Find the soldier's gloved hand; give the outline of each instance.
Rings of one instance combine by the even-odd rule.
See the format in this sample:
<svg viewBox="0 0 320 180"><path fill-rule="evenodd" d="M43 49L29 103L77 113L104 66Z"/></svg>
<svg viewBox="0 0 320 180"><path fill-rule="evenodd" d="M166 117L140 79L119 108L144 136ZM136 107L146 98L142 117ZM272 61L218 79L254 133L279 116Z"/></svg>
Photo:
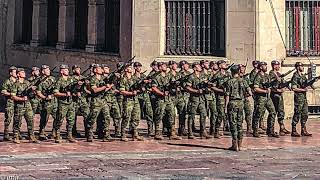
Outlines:
<svg viewBox="0 0 320 180"><path fill-rule="evenodd" d="M66 92L66 96L69 97L71 96L71 92Z"/></svg>

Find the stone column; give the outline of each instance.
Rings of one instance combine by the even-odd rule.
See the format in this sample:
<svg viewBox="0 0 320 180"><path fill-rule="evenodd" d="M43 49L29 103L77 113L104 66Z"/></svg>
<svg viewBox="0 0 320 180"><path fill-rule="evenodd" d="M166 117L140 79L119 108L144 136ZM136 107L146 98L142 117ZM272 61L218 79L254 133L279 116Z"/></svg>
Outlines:
<svg viewBox="0 0 320 180"><path fill-rule="evenodd" d="M103 49L104 48L105 38L105 0L89 0L88 15L88 43L86 47L86 51L89 52L95 52Z"/></svg>
<svg viewBox="0 0 320 180"><path fill-rule="evenodd" d="M35 47L46 44L47 38L47 14L48 4L48 0L33 0L33 12L32 27L33 25L32 32L32 39L30 43L31 47Z"/></svg>
<svg viewBox="0 0 320 180"><path fill-rule="evenodd" d="M75 0L59 0L59 18L58 37L58 42L56 48L59 49L64 49L71 48L74 42L75 28Z"/></svg>

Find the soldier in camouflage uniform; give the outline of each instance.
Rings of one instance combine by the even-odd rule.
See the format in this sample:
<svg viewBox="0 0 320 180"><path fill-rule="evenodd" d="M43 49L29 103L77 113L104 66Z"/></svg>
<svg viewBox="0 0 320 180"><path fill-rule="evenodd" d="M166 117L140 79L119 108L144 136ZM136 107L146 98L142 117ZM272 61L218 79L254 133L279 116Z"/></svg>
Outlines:
<svg viewBox="0 0 320 180"><path fill-rule="evenodd" d="M217 62L213 61L212 61L210 63L210 68L213 75L215 75L219 70L219 66L218 68Z"/></svg>
<svg viewBox="0 0 320 180"><path fill-rule="evenodd" d="M150 83L151 80L148 79L145 74L144 75L141 71L142 64L139 62L135 62L133 66L134 66L135 71L134 76L135 79L140 80L144 80L142 91L138 96L139 101L141 109L141 115L143 119L146 119L148 127L148 136L150 137L154 135L154 131L153 126L154 125L153 118L153 112L150 98L149 93L150 92L149 87L144 86L149 83Z"/></svg>
<svg viewBox="0 0 320 180"><path fill-rule="evenodd" d="M6 79L2 85L1 93L5 98L6 102L5 106L5 110L4 129L4 134L3 141L11 141L11 139L9 133L9 127L12 121L13 121L14 111L14 103L12 99L14 87L15 87L14 84L16 82L17 76L16 72L17 68L13 66L9 68L9 76L10 76L7 80Z"/></svg>
<svg viewBox="0 0 320 180"><path fill-rule="evenodd" d="M244 104L243 104L245 97L245 93L247 93L251 96L251 90L249 86L246 82L245 80L240 77L240 65L232 65L231 70L232 77L231 79L227 81L225 89L226 99L226 113L228 113L228 117L232 136L232 146L228 149L230 150L237 151L241 150L243 135L242 130L243 116L243 112Z"/></svg>
<svg viewBox="0 0 320 180"><path fill-rule="evenodd" d="M278 121L280 128L279 134L282 136L283 136L291 133L285 128L284 121L285 115L284 108L284 104L283 95L282 95L285 90L285 87L279 88L279 84L284 83L284 79L280 77L281 75L280 71L279 73L280 67L280 62L279 62L275 60L271 62L272 68L273 69L269 72L270 78L270 80L276 83L273 83L271 89L271 93L270 95L275 108Z"/></svg>
<svg viewBox="0 0 320 180"><path fill-rule="evenodd" d="M23 117L26 120L29 139L30 142L36 143L38 142L34 135L33 128L33 121L34 115L30 101L28 97L31 91L35 90L35 87L31 86L30 82L26 80L25 79L26 75L24 69L22 68L18 68L17 71L17 76L18 78L14 85L14 88L12 92L12 98L14 101L14 129L13 127L14 138L13 142L19 144L20 144L19 135Z"/></svg>
<svg viewBox="0 0 320 180"><path fill-rule="evenodd" d="M36 94L36 90L31 93L30 94L30 101L34 114L37 112L38 112L38 108L40 103L40 99L39 98ZM28 79L29 82L34 82L32 81L41 80L39 79L40 77L40 68L36 67L32 67L32 70L31 75Z"/></svg>
<svg viewBox="0 0 320 180"><path fill-rule="evenodd" d="M192 67L194 71L194 73L188 77L188 79L186 83L186 88L190 94L190 96L188 106L188 137L189 139L193 139L195 138L192 130L192 124L194 121L197 111L200 115L200 137L203 138L209 138L211 137L207 135L206 126L206 118L207 114L206 107L205 90L204 92L202 83L206 81L206 77L201 73L202 69L200 63L196 62L192 64Z"/></svg>
<svg viewBox="0 0 320 180"><path fill-rule="evenodd" d="M120 81L120 92L123 96L124 97L123 106L123 120L121 126L121 140L124 141L128 141L127 137L126 136L126 129L129 124L131 131L132 129L132 136L133 140L143 141L143 138L139 135L137 127L139 126L141 114L140 110L140 106L138 98L138 91L134 89L131 88L137 80L137 79L133 77L133 70L131 64L126 64L125 70L125 74L123 76Z"/></svg>
<svg viewBox="0 0 320 180"><path fill-rule="evenodd" d="M45 133L45 128L47 124L50 114L54 120L55 121L57 117L57 103L56 99L53 95L53 91L55 82L55 78L51 75L50 67L46 65L42 65L41 68L43 78L42 82L38 85L37 90L37 96L41 99L40 102L40 115L39 136L40 140L46 140L47 138L46 134ZM55 134L53 134L53 137L55 137Z"/></svg>
<svg viewBox="0 0 320 180"><path fill-rule="evenodd" d="M152 81L152 91L154 92L155 96L155 106L154 113L155 133L155 137L153 137L157 140L162 140L163 138L162 133L160 127L160 123L161 121L165 121L168 126L169 135L169 139L174 140L181 140L181 137L180 137L176 135L175 126L175 112L174 103L172 97L172 92L169 86L171 81L173 80L172 76L168 73L167 72L167 64L163 62L159 62L158 65L161 73L155 76L155 77Z"/></svg>
<svg viewBox="0 0 320 180"><path fill-rule="evenodd" d="M154 61L150 64L151 70L151 71L148 75L148 77L152 77L154 78L159 73L158 62ZM150 99L153 112L153 117L155 117L155 113L156 99L156 94L151 91L150 94ZM151 88L151 83L147 84L147 87L150 88ZM151 81L152 81L152 78L147 79Z"/></svg>
<svg viewBox="0 0 320 180"><path fill-rule="evenodd" d="M102 113L105 120L104 123L104 134L103 141L110 141L109 122L110 118L110 112L108 108L107 104L104 98L104 93L112 89L113 85L114 84L107 84L104 80L103 74L103 70L99 64L95 64L93 67L94 77L93 75L90 81L91 96L90 109L90 114L88 119L86 131L87 137L87 142L92 142L93 140L93 126L97 119L100 113Z"/></svg>
<svg viewBox="0 0 320 180"><path fill-rule="evenodd" d="M72 143L77 142L73 137L72 134L72 130L74 125L75 115L75 108L74 104L72 100L72 95L74 92L72 88L74 82L72 77L69 76L69 66L67 65L60 65L60 76L57 80L55 84L55 87L53 91L54 92L54 96L57 97L58 103L58 110L57 117L53 124L53 130L54 134L56 134L55 140L56 144L61 142L60 131L63 121L66 117L67 123L67 137L68 141Z"/></svg>
<svg viewBox="0 0 320 180"><path fill-rule="evenodd" d="M249 86L253 89L253 82L256 76L259 72L260 71L258 67L259 61L254 60L252 63L253 69L250 73L249 76L250 82ZM259 129L260 127L259 132L267 131L266 130L266 128L264 124L264 115L260 116L262 117L259 121ZM253 99L256 99L255 98L254 94L255 94L253 91ZM257 105L254 105L254 110L256 106ZM255 100L253 101L256 102ZM255 110L254 111L255 113Z"/></svg>
<svg viewBox="0 0 320 180"><path fill-rule="evenodd" d="M268 116L267 123L267 135L270 137L274 137L278 138L279 136L274 130L274 124L276 113L274 106L270 97L270 91L271 93L270 85L271 81L269 75L265 72L267 72L267 63L265 62L260 62L258 68L259 66L260 71L256 76L256 77L253 83L253 87L255 92L255 109L253 120L253 136L256 137L260 137L258 130L259 120L261 119L265 112L267 110L269 114Z"/></svg>
<svg viewBox="0 0 320 180"><path fill-rule="evenodd" d="M216 138L218 138L222 135L219 133L219 129L220 127L222 122L224 122L224 130L227 130L228 132L228 122L226 122L225 105L225 99L224 88L225 84L230 78L230 74L226 71L227 67L227 65L225 61L223 60L221 60L217 62L219 68L219 72L214 75L216 76L212 77L215 79L215 84L216 88L215 89L216 99L217 105L216 103L217 109L217 115L218 113L217 119L215 124L215 128L214 137Z"/></svg>
<svg viewBox="0 0 320 180"><path fill-rule="evenodd" d="M113 119L115 130L115 135L116 137L120 137L121 135L121 113L120 108L118 103L116 94L118 94L121 92L116 88L115 84L117 84L117 82L108 82L108 84L113 84L112 88L109 91L105 92L104 97L105 101L107 104L109 112L110 115ZM101 65L103 66L104 76L105 78L109 77L110 72L110 68L106 65ZM105 120L101 121L104 122ZM102 113L99 114L102 115ZM109 120L108 120L109 122L111 121ZM102 124L105 125L105 123ZM104 127L103 129L105 129Z"/></svg>
<svg viewBox="0 0 320 180"><path fill-rule="evenodd" d="M305 83L307 81L307 77L306 76L303 72L304 72L303 64L300 62L296 62L295 66L296 70L291 80L292 85L292 89L294 92L294 115L292 119L292 131L291 136L296 137L300 137L300 134L297 132L296 127L297 124L300 120L301 126L301 136L312 136L312 134L308 133L307 128L306 130L306 125L308 118L308 104L306 94L308 90L308 88Z"/></svg>
<svg viewBox="0 0 320 180"><path fill-rule="evenodd" d="M72 134L76 137L80 137L80 133L77 133L77 115L81 115L83 117L84 129L85 129L90 110L89 104L87 100L87 95L91 93L90 92L87 88L86 84L85 83L86 78L81 74L81 70L80 66L76 65L75 64L72 68L73 73L72 78L73 81L78 83L74 84L72 97L74 104L75 112L75 116L73 130Z"/></svg>
<svg viewBox="0 0 320 180"><path fill-rule="evenodd" d="M122 95L119 93L116 94L117 97L117 101L120 109L121 117L123 116L123 95ZM118 73L117 72L117 77L116 81L117 83L115 85L117 90L119 90L120 86L120 81L122 74L122 72ZM117 69L120 69L124 64L123 62L119 62L118 64L117 62Z"/></svg>
<svg viewBox="0 0 320 180"><path fill-rule="evenodd" d="M246 92L244 94L244 100L243 105L245 119L247 127L247 133L246 131L247 136L251 136L252 134L252 106L249 98L252 94L251 92L250 94ZM246 68L246 66L242 64L240 64L240 76L245 82L247 84L250 86L250 79L249 74L245 74Z"/></svg>

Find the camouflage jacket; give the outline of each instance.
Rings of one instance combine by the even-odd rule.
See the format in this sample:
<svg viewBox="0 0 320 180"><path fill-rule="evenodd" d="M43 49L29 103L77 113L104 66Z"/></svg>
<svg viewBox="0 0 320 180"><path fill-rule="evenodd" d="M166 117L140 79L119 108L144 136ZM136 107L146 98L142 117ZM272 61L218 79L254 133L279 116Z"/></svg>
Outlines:
<svg viewBox="0 0 320 180"><path fill-rule="evenodd" d="M137 81L137 77L136 79L133 75L130 79L128 77L124 75L120 80L120 86L119 90L122 91L131 91L131 89L130 89L134 83L138 82ZM138 96L125 96L124 94L124 99L129 100L138 100Z"/></svg>
<svg viewBox="0 0 320 180"><path fill-rule="evenodd" d="M37 91L39 91L45 96L52 95L53 93L55 81L55 77L51 76L47 77L49 78L45 78L45 80L40 83L37 88Z"/></svg>
<svg viewBox="0 0 320 180"><path fill-rule="evenodd" d="M304 84L307 80L307 78L305 74L301 75L299 73L295 72L294 73L291 80L292 89L299 88L303 88ZM297 100L301 100L306 98L306 92L295 92L294 95L294 99Z"/></svg>
<svg viewBox="0 0 320 180"><path fill-rule="evenodd" d="M207 85L207 91L205 91L205 96L206 100L209 100L210 101L215 99L215 95L213 91L211 91L210 87L212 87L212 85L208 85L207 83L206 87ZM207 82L211 80L213 78L213 74L212 71L207 71L207 72L206 74L203 70L202 73L205 78L206 83Z"/></svg>
<svg viewBox="0 0 320 180"><path fill-rule="evenodd" d="M6 79L2 85L1 93L13 93L15 86L15 82L10 78L8 79ZM13 100L7 97L6 98L6 102L10 104L13 104Z"/></svg>
<svg viewBox="0 0 320 180"><path fill-rule="evenodd" d="M229 73L227 72L224 74L223 74L220 72L216 73L213 77L214 79L214 83L216 87L220 89L224 89L225 85L225 84L230 78L231 77ZM222 93L216 92L216 95L220 96L224 96L224 93Z"/></svg>
<svg viewBox="0 0 320 180"><path fill-rule="evenodd" d="M161 73L159 74L153 79L152 80L152 87L157 87L160 91L164 92L170 90L166 88L168 87L167 86L172 80L172 76L170 74L166 73L166 74L164 77ZM165 99L165 101L170 101L175 100L170 96L163 97L156 95L155 96L160 99Z"/></svg>
<svg viewBox="0 0 320 180"><path fill-rule="evenodd" d="M69 76L67 79L65 79L61 77L59 77L55 84L55 87L53 91L54 93L61 92L59 93L64 93L69 92L74 93L73 89L70 89L70 84L74 82L73 78ZM57 97L58 101L58 103L69 104L72 102L72 97Z"/></svg>
<svg viewBox="0 0 320 180"><path fill-rule="evenodd" d="M188 86L194 89L198 90L203 88L202 85L205 80L206 82L206 76L205 78L204 74L200 73L199 77L197 76L193 72L192 76L191 74L187 80L186 84L187 88ZM203 94L190 93L190 99L193 100L205 100L205 98Z"/></svg>
<svg viewBox="0 0 320 180"><path fill-rule="evenodd" d="M229 79L226 84L225 91L225 95L228 96L229 96L230 100L244 100L245 96L250 89L249 85L247 83L243 78L239 77L234 77L230 79Z"/></svg>
<svg viewBox="0 0 320 180"><path fill-rule="evenodd" d="M30 86L30 82L28 80L24 80L23 82L16 81L13 86L14 86L14 88L12 92L14 94L17 96L21 97L24 96L28 96L28 100L23 102L21 101L17 101L15 104L19 106L19 104L28 103L29 101L29 96L30 92L26 92L26 91Z"/></svg>
<svg viewBox="0 0 320 180"><path fill-rule="evenodd" d="M255 71L257 70L253 69L250 73L249 76L250 84L248 84L252 87L253 87L253 83L255 78L257 77L255 76L259 73Z"/></svg>
<svg viewBox="0 0 320 180"><path fill-rule="evenodd" d="M260 88L264 89L268 88L268 84L271 83L270 78L270 77L267 73L261 74L262 73L258 73L255 78L253 84L253 88ZM262 95L265 95L265 93L260 93ZM255 94L259 94L259 93L255 93Z"/></svg>

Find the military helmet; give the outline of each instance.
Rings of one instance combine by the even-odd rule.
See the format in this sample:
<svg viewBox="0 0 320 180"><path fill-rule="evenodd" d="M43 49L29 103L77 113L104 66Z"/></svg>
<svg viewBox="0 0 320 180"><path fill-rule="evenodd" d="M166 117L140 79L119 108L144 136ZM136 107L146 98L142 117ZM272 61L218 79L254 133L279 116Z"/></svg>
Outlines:
<svg viewBox="0 0 320 180"><path fill-rule="evenodd" d="M200 63L202 65L205 63L210 62L207 60L201 60Z"/></svg>
<svg viewBox="0 0 320 180"><path fill-rule="evenodd" d="M231 66L230 70L232 74L238 73L240 69L240 64L236 64L232 66Z"/></svg>
<svg viewBox="0 0 320 180"><path fill-rule="evenodd" d="M192 68L194 68L198 65L200 65L200 63L199 62L196 62L192 63Z"/></svg>
<svg viewBox="0 0 320 180"><path fill-rule="evenodd" d="M256 60L253 60L252 63L252 64L254 67L257 63L258 65L260 61Z"/></svg>
<svg viewBox="0 0 320 180"><path fill-rule="evenodd" d="M23 68L17 68L17 72L25 71L25 69Z"/></svg>
<svg viewBox="0 0 320 180"><path fill-rule="evenodd" d="M274 65L280 65L280 62L276 60L274 60L272 61L271 62L272 67Z"/></svg>
<svg viewBox="0 0 320 180"><path fill-rule="evenodd" d="M216 63L219 65L227 62L224 60L220 60Z"/></svg>
<svg viewBox="0 0 320 180"><path fill-rule="evenodd" d="M12 65L9 69L9 71L17 70L17 67L13 66Z"/></svg>
<svg viewBox="0 0 320 180"><path fill-rule="evenodd" d="M134 62L133 65L133 67L142 67L142 64L139 62Z"/></svg>
<svg viewBox="0 0 320 180"><path fill-rule="evenodd" d="M267 63L263 61L259 61L258 66L258 68L261 68L261 66L266 65L267 65Z"/></svg>
<svg viewBox="0 0 320 180"><path fill-rule="evenodd" d="M47 65L42 65L41 67L42 71L43 69L47 69L51 67Z"/></svg>
<svg viewBox="0 0 320 180"><path fill-rule="evenodd" d="M168 66L169 65L177 64L177 62L173 60L172 60L168 62Z"/></svg>
<svg viewBox="0 0 320 180"><path fill-rule="evenodd" d="M154 66L158 66L158 62L155 60L151 62L150 67Z"/></svg>
<svg viewBox="0 0 320 180"><path fill-rule="evenodd" d="M33 66L32 69L32 71L36 71L41 69L40 68L36 66Z"/></svg>
<svg viewBox="0 0 320 180"><path fill-rule="evenodd" d="M72 68L72 70L74 70L78 68L79 68L81 67L77 65L73 65Z"/></svg>
<svg viewBox="0 0 320 180"><path fill-rule="evenodd" d="M60 67L60 69L69 69L69 66L65 64L61 64Z"/></svg>
<svg viewBox="0 0 320 180"><path fill-rule="evenodd" d="M295 65L295 67L303 66L303 63L299 62L296 62Z"/></svg>

